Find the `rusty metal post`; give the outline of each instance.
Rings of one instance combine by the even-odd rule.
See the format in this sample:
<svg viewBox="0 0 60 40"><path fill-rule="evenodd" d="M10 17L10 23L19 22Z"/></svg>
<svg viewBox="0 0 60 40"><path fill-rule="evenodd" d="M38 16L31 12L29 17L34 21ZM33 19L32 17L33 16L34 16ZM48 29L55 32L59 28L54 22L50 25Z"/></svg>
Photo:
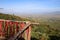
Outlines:
<svg viewBox="0 0 60 40"><path fill-rule="evenodd" d="M17 34L19 30L18 26L18 22L15 22L15 34Z"/></svg>
<svg viewBox="0 0 60 40"><path fill-rule="evenodd" d="M20 22L20 31L22 31L23 27L24 29L25 23L24 22ZM24 38L24 33L19 36L23 38Z"/></svg>
<svg viewBox="0 0 60 40"><path fill-rule="evenodd" d="M2 37L2 21L0 21L0 37Z"/></svg>
<svg viewBox="0 0 60 40"><path fill-rule="evenodd" d="M3 30L3 22L5 21L0 20L0 40L3 39L5 39L5 34Z"/></svg>
<svg viewBox="0 0 60 40"><path fill-rule="evenodd" d="M25 40L30 40L31 36L31 26L30 26L26 29L25 34ZM26 22L26 24L29 24L31 22Z"/></svg>

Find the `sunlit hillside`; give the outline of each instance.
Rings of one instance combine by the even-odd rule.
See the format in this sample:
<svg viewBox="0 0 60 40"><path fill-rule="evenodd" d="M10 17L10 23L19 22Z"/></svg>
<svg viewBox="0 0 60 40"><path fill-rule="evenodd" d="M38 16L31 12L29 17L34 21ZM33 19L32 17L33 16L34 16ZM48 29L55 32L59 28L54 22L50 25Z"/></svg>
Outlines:
<svg viewBox="0 0 60 40"><path fill-rule="evenodd" d="M24 18L17 16L13 14L13 15L8 14L4 14L0 13L0 19L13 20L23 21L27 21L28 20L34 22L32 21L40 23L38 26L34 25L32 25L31 40L40 40L41 39L42 40L42 38L46 38L44 39L49 40L53 38L54 40L56 36L56 39L60 40L60 39L58 39L60 36L60 17L55 17L57 16L53 17L51 16L52 17L48 16L50 17L44 16L46 17L39 17L41 16L37 17L31 17L33 16L25 18ZM57 39L57 37L58 37L58 38Z"/></svg>

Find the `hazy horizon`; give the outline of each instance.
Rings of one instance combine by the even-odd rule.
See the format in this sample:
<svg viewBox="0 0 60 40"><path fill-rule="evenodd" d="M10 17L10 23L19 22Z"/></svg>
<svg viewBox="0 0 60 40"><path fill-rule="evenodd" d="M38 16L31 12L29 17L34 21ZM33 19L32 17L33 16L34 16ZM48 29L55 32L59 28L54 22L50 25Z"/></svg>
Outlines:
<svg viewBox="0 0 60 40"><path fill-rule="evenodd" d="M0 0L0 12L2 12L11 14L15 13L13 14L19 14L17 15L22 14L22 15L25 14L33 14L37 13L41 14L42 13L49 12L60 11L60 0Z"/></svg>

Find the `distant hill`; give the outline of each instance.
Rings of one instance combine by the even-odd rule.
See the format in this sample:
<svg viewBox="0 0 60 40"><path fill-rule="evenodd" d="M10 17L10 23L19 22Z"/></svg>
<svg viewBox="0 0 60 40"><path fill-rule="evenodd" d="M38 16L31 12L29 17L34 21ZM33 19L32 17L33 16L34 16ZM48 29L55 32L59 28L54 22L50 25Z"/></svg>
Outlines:
<svg viewBox="0 0 60 40"><path fill-rule="evenodd" d="M18 16L6 14L0 13L0 19L12 20L22 20L22 18L18 17Z"/></svg>
<svg viewBox="0 0 60 40"><path fill-rule="evenodd" d="M29 21L29 19L20 17L13 14L13 15L8 14L0 13L0 19L11 20L23 21Z"/></svg>
<svg viewBox="0 0 60 40"><path fill-rule="evenodd" d="M10 20L21 21L29 21L34 22L34 20L27 18L22 17L12 14L14 15L8 14L0 13L0 19Z"/></svg>

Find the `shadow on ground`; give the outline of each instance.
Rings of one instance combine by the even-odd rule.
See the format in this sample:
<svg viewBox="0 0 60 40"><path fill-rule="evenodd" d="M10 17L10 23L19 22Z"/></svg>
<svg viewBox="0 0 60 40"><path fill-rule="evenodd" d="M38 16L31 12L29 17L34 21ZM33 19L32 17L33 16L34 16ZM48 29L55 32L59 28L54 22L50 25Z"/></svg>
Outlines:
<svg viewBox="0 0 60 40"><path fill-rule="evenodd" d="M60 40L60 36L49 36L50 38L50 40Z"/></svg>

